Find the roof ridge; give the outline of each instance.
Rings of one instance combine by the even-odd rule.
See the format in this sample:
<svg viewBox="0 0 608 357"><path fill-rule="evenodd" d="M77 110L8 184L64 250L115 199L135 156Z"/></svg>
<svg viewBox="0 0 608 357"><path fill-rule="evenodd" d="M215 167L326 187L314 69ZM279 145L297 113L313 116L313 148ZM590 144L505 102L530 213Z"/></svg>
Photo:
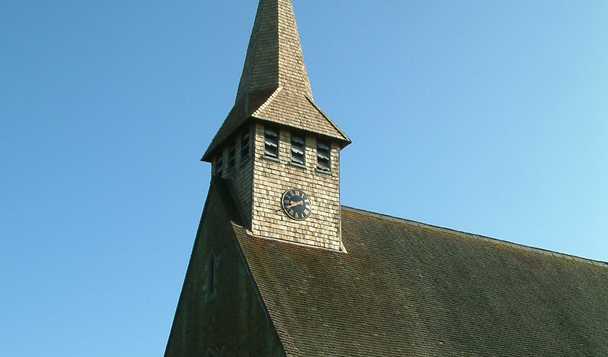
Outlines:
<svg viewBox="0 0 608 357"><path fill-rule="evenodd" d="M577 256L574 255L546 249L513 242L505 240L482 235L445 227L430 224L422 222L371 211L342 205L342 209L353 211L383 219L387 219L395 221L434 229L440 231L458 234L462 236L485 240L506 245L512 247L562 258L569 259L608 268L608 262Z"/></svg>
<svg viewBox="0 0 608 357"><path fill-rule="evenodd" d="M268 107L277 96L283 89L283 87L279 85L272 93L256 110L252 112L251 116L256 117L260 115L259 113Z"/></svg>
<svg viewBox="0 0 608 357"><path fill-rule="evenodd" d="M306 98L315 109L333 126L344 138L348 143L351 143L352 141L344 131L338 127L332 119L314 102L315 101L307 96L306 97Z"/></svg>

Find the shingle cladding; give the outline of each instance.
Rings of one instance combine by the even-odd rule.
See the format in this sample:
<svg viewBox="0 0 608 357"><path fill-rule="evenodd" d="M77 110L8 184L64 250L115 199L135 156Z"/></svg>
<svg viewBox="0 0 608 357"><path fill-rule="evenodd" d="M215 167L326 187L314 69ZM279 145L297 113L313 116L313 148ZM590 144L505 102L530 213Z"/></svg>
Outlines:
<svg viewBox="0 0 608 357"><path fill-rule="evenodd" d="M312 91L304 60L300 37L297 26L292 0L260 0L257 13L249 44L244 67L237 95L237 102L247 94L266 89L282 87L312 98Z"/></svg>
<svg viewBox="0 0 608 357"><path fill-rule="evenodd" d="M233 182L215 177L212 181L186 275L164 356L169 357L217 356L232 357L250 356L261 357L285 357L284 348L274 328L239 248L231 222L242 223L242 215L234 189Z"/></svg>
<svg viewBox="0 0 608 357"><path fill-rule="evenodd" d="M396 219L349 208L343 208L343 238L348 254L303 247L249 236L244 229L235 226L235 233L266 307L288 355L313 357L396 356L608 356L608 265L594 262L404 220Z"/></svg>
<svg viewBox="0 0 608 357"><path fill-rule="evenodd" d="M350 143L350 139L322 112L314 102L311 85L305 65L301 43L293 7L292 0L261 0L258 9L234 106L204 155L202 160L211 161L216 149L242 125L249 120L259 119L303 130L332 138L346 145Z"/></svg>
<svg viewBox="0 0 608 357"><path fill-rule="evenodd" d="M261 106L253 113L253 117L319 134L345 142L349 140L345 134L317 107L311 99L296 92L283 88L279 88L271 97L268 101Z"/></svg>

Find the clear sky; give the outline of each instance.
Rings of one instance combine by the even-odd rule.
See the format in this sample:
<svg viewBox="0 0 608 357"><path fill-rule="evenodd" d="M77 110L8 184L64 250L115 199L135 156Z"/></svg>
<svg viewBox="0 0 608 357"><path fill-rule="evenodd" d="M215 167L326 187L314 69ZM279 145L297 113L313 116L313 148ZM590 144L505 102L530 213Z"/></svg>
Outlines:
<svg viewBox="0 0 608 357"><path fill-rule="evenodd" d="M162 356L208 186L210 169L198 160L233 104L257 0L194 1L124 0L4 0L0 2L0 239L0 317L0 356L121 357ZM343 154L343 204L604 261L608 260L608 2L601 0L433 1L295 0L308 68L318 103L355 141Z"/></svg>

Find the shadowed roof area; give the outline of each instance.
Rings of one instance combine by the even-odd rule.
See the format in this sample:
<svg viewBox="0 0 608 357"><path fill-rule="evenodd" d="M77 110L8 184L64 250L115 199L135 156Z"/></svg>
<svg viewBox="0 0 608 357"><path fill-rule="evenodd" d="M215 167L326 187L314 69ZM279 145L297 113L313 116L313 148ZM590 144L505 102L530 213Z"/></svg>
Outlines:
<svg viewBox="0 0 608 357"><path fill-rule="evenodd" d="M240 226L235 226L235 232L270 315L288 354L294 356L525 356L608 356L608 265L463 233L348 208L343 208L343 238L348 254L344 254L251 237Z"/></svg>

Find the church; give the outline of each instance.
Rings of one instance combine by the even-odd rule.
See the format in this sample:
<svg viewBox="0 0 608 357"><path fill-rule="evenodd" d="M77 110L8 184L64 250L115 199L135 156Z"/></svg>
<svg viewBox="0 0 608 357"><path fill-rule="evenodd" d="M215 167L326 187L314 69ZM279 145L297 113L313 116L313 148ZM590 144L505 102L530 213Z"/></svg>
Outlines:
<svg viewBox="0 0 608 357"><path fill-rule="evenodd" d="M212 165L212 180L165 352L165 357L396 357L501 356L594 357L608 356L608 264L344 206L340 202L340 154L352 141L316 104L304 61L292 0L260 0L235 103L201 160Z"/></svg>

